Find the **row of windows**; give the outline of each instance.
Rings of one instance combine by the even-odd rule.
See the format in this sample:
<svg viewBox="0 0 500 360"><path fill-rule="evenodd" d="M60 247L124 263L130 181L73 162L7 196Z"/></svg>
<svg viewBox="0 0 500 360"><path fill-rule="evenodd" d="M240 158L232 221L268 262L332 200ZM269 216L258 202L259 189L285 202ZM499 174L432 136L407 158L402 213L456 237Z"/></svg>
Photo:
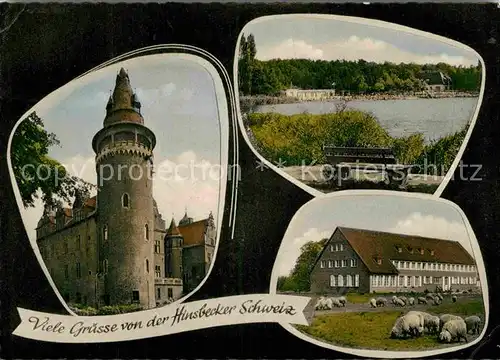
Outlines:
<svg viewBox="0 0 500 360"><path fill-rule="evenodd" d="M398 286L403 287L418 287L431 284L442 285L446 282L446 285L459 285L457 284L466 285L473 285L477 283L477 279L474 277L451 277L447 279L442 277L422 276L407 276L399 275L401 276L391 275L371 275L371 283L373 287L394 287Z"/></svg>
<svg viewBox="0 0 500 360"><path fill-rule="evenodd" d="M167 288L167 298L173 298L173 289L171 288ZM157 288L157 292L156 297L157 299L161 299L161 289L159 288Z"/></svg>
<svg viewBox="0 0 500 360"><path fill-rule="evenodd" d="M342 275L330 275L330 287L359 287L359 274L351 275L349 274L344 276ZM344 283L344 279L345 277L345 281Z"/></svg>
<svg viewBox="0 0 500 360"><path fill-rule="evenodd" d="M344 249L344 244L338 243L334 244L331 244L330 247L330 251L332 252L336 252L343 251Z"/></svg>
<svg viewBox="0 0 500 360"><path fill-rule="evenodd" d="M321 260L320 263L320 267L325 269L328 265L328 268L332 268L349 267L347 266L353 267L357 267L358 263L357 259L345 259L341 260L331 260L325 261L327 260Z"/></svg>
<svg viewBox="0 0 500 360"><path fill-rule="evenodd" d="M423 262L403 261L397 261L393 260L392 262L397 269L412 269L419 270L442 271L453 271L472 272L476 271L475 266L471 265L450 264L436 263Z"/></svg>

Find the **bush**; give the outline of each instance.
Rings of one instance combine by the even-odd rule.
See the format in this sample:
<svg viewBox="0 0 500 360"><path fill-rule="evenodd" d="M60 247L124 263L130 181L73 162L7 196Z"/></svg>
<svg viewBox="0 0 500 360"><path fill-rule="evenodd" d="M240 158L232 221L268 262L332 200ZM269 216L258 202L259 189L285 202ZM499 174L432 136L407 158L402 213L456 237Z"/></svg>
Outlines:
<svg viewBox="0 0 500 360"><path fill-rule="evenodd" d="M97 309L86 305L76 304L71 304L70 309L78 315L82 316L111 315L121 314L139 311L144 310L141 306L137 304L118 305L112 306L104 306Z"/></svg>
<svg viewBox="0 0 500 360"><path fill-rule="evenodd" d="M347 147L392 147L398 162L404 164L421 165L411 172L416 173L425 173L431 175L444 175L455 158L464 139L467 128L426 145L422 134L418 133L399 138L392 138L380 124L373 114L357 110L345 110L340 112L315 115L306 113L291 115L286 115L275 113L251 113L246 115L246 121L251 130L253 141L263 156L272 162L281 164L285 166L321 164L326 162L322 148L324 144Z"/></svg>

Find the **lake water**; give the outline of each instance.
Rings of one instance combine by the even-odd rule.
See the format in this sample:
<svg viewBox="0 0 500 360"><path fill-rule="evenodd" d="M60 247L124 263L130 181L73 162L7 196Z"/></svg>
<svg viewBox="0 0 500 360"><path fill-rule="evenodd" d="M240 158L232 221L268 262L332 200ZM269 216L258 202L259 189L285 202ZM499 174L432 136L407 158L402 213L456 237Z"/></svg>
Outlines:
<svg viewBox="0 0 500 360"><path fill-rule="evenodd" d="M461 130L471 120L478 102L478 98L444 98L440 99L385 100L349 101L346 107L371 112L376 116L380 123L388 132L393 137L407 136L418 132L422 133L427 141L434 140ZM274 112L289 115L305 112L316 114L335 112L335 105L339 101L319 101L317 102L307 102L291 104L265 105L257 108L256 112Z"/></svg>

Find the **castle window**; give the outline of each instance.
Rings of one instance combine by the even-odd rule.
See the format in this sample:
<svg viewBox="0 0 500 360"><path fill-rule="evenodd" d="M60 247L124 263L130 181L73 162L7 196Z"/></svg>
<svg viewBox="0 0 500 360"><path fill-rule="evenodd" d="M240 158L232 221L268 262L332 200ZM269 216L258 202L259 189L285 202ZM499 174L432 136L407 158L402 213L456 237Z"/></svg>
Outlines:
<svg viewBox="0 0 500 360"><path fill-rule="evenodd" d="M161 241L157 240L156 242L155 240L154 252L156 253L160 253L161 243Z"/></svg>
<svg viewBox="0 0 500 360"><path fill-rule="evenodd" d="M157 299L161 299L161 289L159 288L157 288Z"/></svg>
<svg viewBox="0 0 500 360"><path fill-rule="evenodd" d="M146 272L149 273L149 261L147 258L145 264L146 268Z"/></svg>
<svg viewBox="0 0 500 360"><path fill-rule="evenodd" d="M155 265L155 276L156 278L160 278L161 276L161 267L157 265L156 267Z"/></svg>
<svg viewBox="0 0 500 360"><path fill-rule="evenodd" d="M125 208L129 208L129 195L126 193L125 192L122 196L122 207Z"/></svg>
<svg viewBox="0 0 500 360"><path fill-rule="evenodd" d="M320 268L325 268L326 262L325 260L321 260L320 263Z"/></svg>
<svg viewBox="0 0 500 360"><path fill-rule="evenodd" d="M330 275L330 287L335 287L336 285L336 276L334 275Z"/></svg>
<svg viewBox="0 0 500 360"><path fill-rule="evenodd" d="M342 260L341 268L342 267L347 267L348 263L349 262L345 259L346 260Z"/></svg>
<svg viewBox="0 0 500 360"><path fill-rule="evenodd" d="M352 267L356 267L357 265L357 259L351 259L350 262L350 266Z"/></svg>
<svg viewBox="0 0 500 360"><path fill-rule="evenodd" d="M103 271L106 275L108 271L108 261L106 258L103 262Z"/></svg>
<svg viewBox="0 0 500 360"><path fill-rule="evenodd" d="M140 300L139 295L139 291L135 290L133 291L132 292L132 301L135 302L139 302Z"/></svg>
<svg viewBox="0 0 500 360"><path fill-rule="evenodd" d="M107 225L104 225L103 230L103 238L104 240L108 240L108 229Z"/></svg>
<svg viewBox="0 0 500 360"><path fill-rule="evenodd" d="M172 288L168 288L167 290L168 294L168 298L173 298L173 292Z"/></svg>
<svg viewBox="0 0 500 360"><path fill-rule="evenodd" d="M78 263L76 265L76 276L77 278L81 278L81 265L82 264Z"/></svg>
<svg viewBox="0 0 500 360"><path fill-rule="evenodd" d="M334 263L335 268L339 268L340 266L340 260L335 260Z"/></svg>
<svg viewBox="0 0 500 360"><path fill-rule="evenodd" d="M359 274L356 274L355 277L355 282L354 286L357 287L359 287Z"/></svg>
<svg viewBox="0 0 500 360"><path fill-rule="evenodd" d="M77 237L77 248L80 249L81 245L81 238L79 234Z"/></svg>
<svg viewBox="0 0 500 360"><path fill-rule="evenodd" d="M333 268L333 262L334 261L330 260L328 262L328 268Z"/></svg>
<svg viewBox="0 0 500 360"><path fill-rule="evenodd" d="M145 240L149 240L149 229L148 224L145 224L144 227L144 232Z"/></svg>
<svg viewBox="0 0 500 360"><path fill-rule="evenodd" d="M338 285L339 287L343 287L344 285L344 279L342 275L338 275Z"/></svg>
<svg viewBox="0 0 500 360"><path fill-rule="evenodd" d="M346 275L346 286L348 287L352 287L353 285L352 279L352 275Z"/></svg>

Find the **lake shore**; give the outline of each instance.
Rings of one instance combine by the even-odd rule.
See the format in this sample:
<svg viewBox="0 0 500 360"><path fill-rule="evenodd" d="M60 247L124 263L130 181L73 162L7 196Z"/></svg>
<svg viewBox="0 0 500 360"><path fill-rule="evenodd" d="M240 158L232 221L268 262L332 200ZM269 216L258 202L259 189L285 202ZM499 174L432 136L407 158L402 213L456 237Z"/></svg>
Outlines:
<svg viewBox="0 0 500 360"><path fill-rule="evenodd" d="M427 99L432 98L436 99L445 98L474 98L479 96L479 94L474 92L464 92L446 91L448 92L434 93L431 98L427 93L423 92L403 94L369 94L343 95L338 95L322 100L301 100L297 98L284 96L250 95L252 96L240 96L240 105L242 112L246 112L250 109L256 106L269 105L287 104L304 103L318 101L371 101L394 100L413 100L427 98Z"/></svg>

